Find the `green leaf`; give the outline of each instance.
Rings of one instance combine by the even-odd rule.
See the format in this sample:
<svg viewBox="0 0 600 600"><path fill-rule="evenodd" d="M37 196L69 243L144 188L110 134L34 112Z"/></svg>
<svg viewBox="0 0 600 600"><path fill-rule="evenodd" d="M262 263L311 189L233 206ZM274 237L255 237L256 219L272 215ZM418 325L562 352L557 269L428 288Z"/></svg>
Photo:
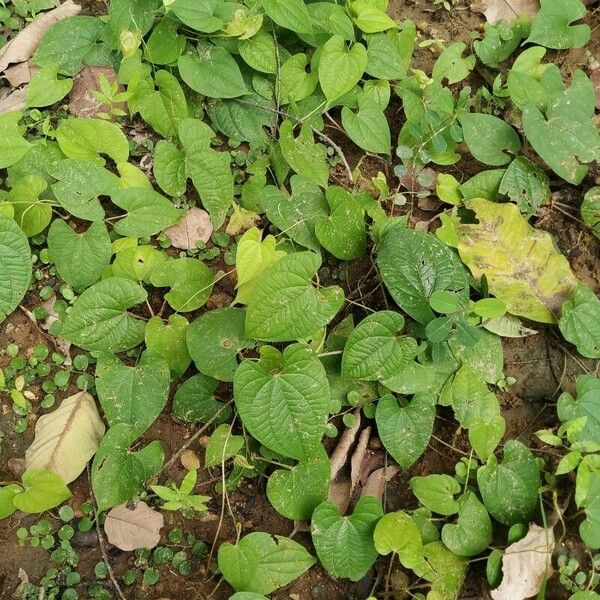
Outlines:
<svg viewBox="0 0 600 600"><path fill-rule="evenodd" d="M326 191L326 197L330 212L327 217L317 217L315 221L315 235L322 246L337 258L343 260L351 260L364 255L366 251L367 240L364 205L359 198L350 194L340 186L329 186Z"/></svg>
<svg viewBox="0 0 600 600"><path fill-rule="evenodd" d="M565 50L571 48L581 48L589 41L591 34L590 27L586 24L571 25L586 16L586 8L580 0L563 0L557 3L552 0L541 0L541 8L534 19L527 43L538 44L545 47L560 50Z"/></svg>
<svg viewBox="0 0 600 600"><path fill-rule="evenodd" d="M408 568L412 568L423 563L421 534L417 525L410 515L403 511L388 513L381 518L376 525L373 538L375 547L378 553L385 556L392 552L397 554L402 565Z"/></svg>
<svg viewBox="0 0 600 600"><path fill-rule="evenodd" d="M48 225L52 218L52 207L50 203L38 197L46 191L48 184L44 178L36 175L30 175L16 182L14 186L6 196L6 201L13 204L14 214L14 219L28 237L32 237L42 232Z"/></svg>
<svg viewBox="0 0 600 600"><path fill-rule="evenodd" d="M384 446L396 462L404 469L408 469L423 453L427 447L432 433L435 416L435 401L432 395L428 393L421 393L415 395L409 403L403 406L392 394L387 394L378 400L375 417L379 435Z"/></svg>
<svg viewBox="0 0 600 600"><path fill-rule="evenodd" d="M27 90L26 103L28 108L33 107L44 107L49 106L63 99L71 90L74 82L70 79L60 79L57 77L58 67L55 65L48 65L41 68L31 79L26 89Z"/></svg>
<svg viewBox="0 0 600 600"><path fill-rule="evenodd" d="M183 55L178 60L178 66L181 79L193 90L209 98L234 98L245 95L249 92L244 81L239 67L232 55L223 47L214 45L207 42L201 42L198 46L198 55Z"/></svg>
<svg viewBox="0 0 600 600"><path fill-rule="evenodd" d="M466 576L468 565L464 558L452 553L441 541L436 541L426 544L423 548L424 556L428 564L428 570L421 574L431 583L430 600L445 599L454 599L458 597Z"/></svg>
<svg viewBox="0 0 600 600"><path fill-rule="evenodd" d="M354 88L364 74L368 60L368 55L365 46L360 43L354 43L350 49L341 35L334 35L322 46L318 69L319 82L329 104Z"/></svg>
<svg viewBox="0 0 600 600"><path fill-rule="evenodd" d="M0 520L11 516L17 509L14 503L14 498L22 492L23 488L17 484L8 484L0 488Z"/></svg>
<svg viewBox="0 0 600 600"><path fill-rule="evenodd" d="M537 107L541 110L545 108L547 103L547 93L542 82L545 71L550 68L550 64L540 62L546 53L546 49L538 46L534 46L526 49L522 53L518 55L508 75L507 82L507 89L511 99L516 106L522 109L529 105L533 105Z"/></svg>
<svg viewBox="0 0 600 600"><path fill-rule="evenodd" d="M315 288L311 282L320 267L322 261L318 255L310 252L299 252L283 257L263 272L258 279L253 297L247 309L246 322L246 335L252 339L277 342L297 340L309 336L332 320L344 303L344 294L340 287Z"/></svg>
<svg viewBox="0 0 600 600"><path fill-rule="evenodd" d="M288 469L278 469L271 474L267 483L266 493L269 501L278 513L287 518L301 521L305 521L310 519L316 507L327 499L330 480L330 462L325 452L322 452Z"/></svg>
<svg viewBox="0 0 600 600"><path fill-rule="evenodd" d="M389 155L391 151L391 136L387 119L382 109L370 98L364 94L358 97L358 112L354 113L349 107L342 107L342 124L346 132L352 141L365 151Z"/></svg>
<svg viewBox="0 0 600 600"><path fill-rule="evenodd" d="M316 252L320 249L320 244L315 235L315 224L319 218L324 218L328 216L328 205L322 190L316 183L300 175L293 175L290 180L292 195L274 186L266 186L260 191L258 200L260 207L266 214L268 219L291 239L299 244Z"/></svg>
<svg viewBox="0 0 600 600"><path fill-rule="evenodd" d="M187 180L185 157L184 153L178 149L175 145L168 141L164 140L160 140L155 147L153 170L154 175L159 186L165 193L171 196L181 196L185 193Z"/></svg>
<svg viewBox="0 0 600 600"><path fill-rule="evenodd" d="M320 441L325 429L331 398L329 385L324 367L316 355L300 344L294 344L285 348L282 354L271 346L263 346L260 351L261 357L259 361L244 359L234 374L234 396L237 409L244 425L253 437L272 450L282 455L301 460L311 457L320 447Z"/></svg>
<svg viewBox="0 0 600 600"><path fill-rule="evenodd" d="M397 24L390 16L386 14L385 10L375 5L371 2L367 0L356 0L348 4L348 9L356 26L365 33L369 34L382 32L391 28L396 28Z"/></svg>
<svg viewBox="0 0 600 600"><path fill-rule="evenodd" d="M170 316L166 325L161 318L157 316L151 318L146 325L145 334L145 339L146 347L163 358L169 366L172 378L177 378L184 374L191 362L191 358L188 352L186 344L186 336L189 324L186 318L180 315L175 314Z"/></svg>
<svg viewBox="0 0 600 600"><path fill-rule="evenodd" d="M127 310L145 301L147 297L145 290L137 284L127 279L112 277L100 281L84 291L76 300L61 324L60 336L80 347L92 351L121 352L134 347L144 340L145 323L129 315Z"/></svg>
<svg viewBox="0 0 600 600"><path fill-rule="evenodd" d="M526 105L523 111L523 125L526 136L533 148L555 173L567 181L576 185L581 183L588 171L588 163L600 159L600 135L593 122L595 106L595 89L589 78L580 70L575 71L570 88L565 89L562 82L560 71L556 65L551 65L541 81L548 96L548 103L543 115L538 107L530 104Z"/></svg>
<svg viewBox="0 0 600 600"><path fill-rule="evenodd" d="M411 361L417 355L417 344L413 338L400 335L405 323L404 318L398 313L390 311L381 311L372 314L365 318L350 335L343 351L341 373L344 379L377 381L389 378Z"/></svg>
<svg viewBox="0 0 600 600"><path fill-rule="evenodd" d="M161 0L111 0L108 11L107 36L115 49L119 47L120 40L120 36L124 30L132 32L136 35L144 36L151 30L156 15L161 7Z"/></svg>
<svg viewBox="0 0 600 600"><path fill-rule="evenodd" d="M591 228L593 234L598 238L600 238L600 187L592 187L585 195L580 208L581 217L586 225Z"/></svg>
<svg viewBox="0 0 600 600"><path fill-rule="evenodd" d="M378 556L373 541L373 536L376 524L383 515L380 501L373 497L363 496L356 505L351 516L342 516L336 506L328 501L324 502L317 507L312 516L311 525L311 532L313 543L320 561L331 576L338 578L347 578L353 581L360 581L371 568Z"/></svg>
<svg viewBox="0 0 600 600"><path fill-rule="evenodd" d="M499 166L510 162L511 158L510 154L517 154L521 147L521 141L515 129L499 118L492 115L480 113L464 113L458 118L462 127L465 142L474 157L485 164L495 166Z"/></svg>
<svg viewBox="0 0 600 600"><path fill-rule="evenodd" d="M131 247L126 247L118 251L115 259L111 266L113 276L120 277L146 283L150 283L150 275L154 269L168 260L167 254L149 245L136 246ZM123 238L130 240L134 238Z"/></svg>
<svg viewBox="0 0 600 600"><path fill-rule="evenodd" d="M97 17L76 15L66 18L55 23L42 38L33 57L33 63L42 67L51 65L58 67L58 71L63 75L72 76L76 75L84 64L97 64L109 59L109 52L107 47L102 45L101 40L105 30L105 24Z"/></svg>
<svg viewBox="0 0 600 600"><path fill-rule="evenodd" d="M50 470L42 469L29 469L23 473L22 478L23 491L13 497L13 503L15 508L24 512L31 513L41 513L56 507L71 497L71 493L60 477Z"/></svg>
<svg viewBox="0 0 600 600"><path fill-rule="evenodd" d="M434 318L429 302L430 295L437 290L448 290L457 292L466 298L468 293L468 285L466 273L460 261L452 251L435 237L423 232L396 227L387 232L380 243L377 259L377 263L385 285L398 305L413 318L424 325Z"/></svg>
<svg viewBox="0 0 600 600"><path fill-rule="evenodd" d="M4 169L20 161L28 152L32 146L23 136L25 129L18 124L22 117L22 113L18 112L10 112L0 116L0 139L2 139L2 143L0 147L0 168Z"/></svg>
<svg viewBox="0 0 600 600"><path fill-rule="evenodd" d="M257 594L250 592L238 592L229 598L232 600L269 600L261 594ZM577 600L586 600L582 598ZM587 600L593 600L592 598Z"/></svg>
<svg viewBox="0 0 600 600"><path fill-rule="evenodd" d="M191 323L187 333L187 347L197 369L202 373L221 381L232 382L238 365L237 357L244 349L253 347L255 343L246 337L245 330L246 310L239 308L228 307L209 311Z"/></svg>
<svg viewBox="0 0 600 600"><path fill-rule="evenodd" d="M600 536L598 532L600 531L600 478L597 474L592 480L590 488L585 500L582 504L585 510L586 518L580 525L579 530L580 535L583 541L589 548L596 549L600 548Z"/></svg>
<svg viewBox="0 0 600 600"><path fill-rule="evenodd" d="M32 268L30 247L26 236L13 219L0 214L0 280L3 284L0 288L0 323L16 309L24 297L30 284Z"/></svg>
<svg viewBox="0 0 600 600"><path fill-rule="evenodd" d="M47 242L50 255L60 277L77 292L81 292L99 280L105 268L109 265L112 254L111 242L108 231L103 221L93 222L88 229L81 233L77 233L64 221L60 219L55 219L48 232Z"/></svg>
<svg viewBox="0 0 600 600"><path fill-rule="evenodd" d="M63 208L76 217L84 220L95 221L102 220L106 214L97 196L109 196L119 188L119 179L112 173L92 160L67 159L56 162L48 167L48 174L58 181L52 185L52 190L56 198Z"/></svg>
<svg viewBox="0 0 600 600"><path fill-rule="evenodd" d="M582 283L576 289L572 297L563 304L562 311L558 324L564 338L575 345L579 354L589 358L600 358L600 301L594 292Z"/></svg>
<svg viewBox="0 0 600 600"><path fill-rule="evenodd" d="M487 23L484 26L484 38L481 40L476 40L473 45L476 54L483 63L489 66L497 67L498 64L508 59L517 48L522 40L527 36L530 29L530 24L527 18L521 17L512 24L501 21L494 25Z"/></svg>
<svg viewBox="0 0 600 600"><path fill-rule="evenodd" d="M117 357L107 354L101 355L96 366L96 386L98 397L108 423L111 428L118 423L124 423L128 425L131 434L134 439L142 435L156 419L165 406L168 399L170 380L169 366L164 359L151 351L147 350L142 354L138 363L134 366L125 365Z"/></svg>
<svg viewBox="0 0 600 600"><path fill-rule="evenodd" d="M205 456L204 467L209 468L220 465L240 452L245 445L244 436L233 435L230 425L225 423L218 426L211 435L206 449Z"/></svg>
<svg viewBox="0 0 600 600"><path fill-rule="evenodd" d="M384 33L378 33L364 36L368 46L368 62L365 70L370 75L378 79L398 80L405 77L411 62L416 38L416 27L413 21L405 20L400 33L394 28Z"/></svg>
<svg viewBox="0 0 600 600"><path fill-rule="evenodd" d="M317 562L301 545L291 539L260 532L254 532L243 537L236 546L226 541L219 547L218 556L218 566L224 578L235 590L251 592L262 594L268 594L296 579Z"/></svg>
<svg viewBox="0 0 600 600"><path fill-rule="evenodd" d="M482 552L492 542L492 524L486 509L473 492L468 491L458 499L459 510L457 523L446 523L442 529L442 541L452 552L460 556L474 556Z"/></svg>
<svg viewBox="0 0 600 600"><path fill-rule="evenodd" d="M410 488L418 499L420 503L433 512L446 516L449 516L457 513L459 509L459 505L454 496L461 491L460 486L456 479L448 475L431 474L423 477L413 477L410 481Z"/></svg>
<svg viewBox="0 0 600 600"><path fill-rule="evenodd" d="M241 56L246 63L253 69L262 73L271 74L276 74L278 62L275 41L272 34L263 27L257 34L250 38L241 41L238 48Z"/></svg>
<svg viewBox="0 0 600 600"><path fill-rule="evenodd" d="M157 266L150 272L150 283L156 287L169 287L170 291L163 296L171 307L178 312L191 312L206 304L212 292L215 277L209 267L198 259L185 257L167 261Z"/></svg>
<svg viewBox="0 0 600 600"><path fill-rule="evenodd" d="M172 0L165 3L168 12L172 12L181 22L195 30L207 33L212 33L217 31L222 28L224 24L223 20L214 14L218 4L218 0L204 0L201 4L192 0Z"/></svg>
<svg viewBox="0 0 600 600"><path fill-rule="evenodd" d="M223 404L216 400L214 394L218 386L218 381L203 374L197 374L184 382L177 390L174 397L173 402L172 415L187 422L206 422L213 418L219 410L223 408ZM225 421L231 413L230 409L226 409L221 412L217 422Z"/></svg>
<svg viewBox="0 0 600 600"><path fill-rule="evenodd" d="M313 30L312 22L306 6L304 0L286 0L284 3L279 0L262 0L262 7L269 18L279 26L297 33L311 33Z"/></svg>
<svg viewBox="0 0 600 600"><path fill-rule="evenodd" d="M281 65L278 82L281 104L287 104L300 101L309 96L315 91L318 83L318 77L316 73L305 71L310 61L306 54L299 53L292 56Z"/></svg>
<svg viewBox="0 0 600 600"><path fill-rule="evenodd" d="M111 197L113 204L126 211L126 215L114 224L114 230L122 236L139 237L147 237L160 232L178 222L181 218L183 213L173 205L171 201L151 189L143 188L128 188L114 191Z"/></svg>
<svg viewBox="0 0 600 600"><path fill-rule="evenodd" d="M539 467L535 458L528 448L516 440L508 440L504 447L504 459L500 464L492 454L486 464L479 468L477 475L478 486L485 506L492 516L501 523L509 526L519 523L528 523L538 503L539 473Z"/></svg>
<svg viewBox="0 0 600 600"><path fill-rule="evenodd" d="M144 57L147 61L156 65L170 65L176 62L179 57L183 52L186 42L185 36L176 34L179 26L178 22L166 16L154 28L144 47Z"/></svg>
<svg viewBox="0 0 600 600"><path fill-rule="evenodd" d="M450 85L460 82L468 76L475 66L476 60L475 56L471 55L464 58L462 55L466 48L465 44L461 42L455 42L448 46L439 57L434 65L432 75L434 80L441 83L445 77Z"/></svg>
<svg viewBox="0 0 600 600"><path fill-rule="evenodd" d="M325 188L329 178L329 168L327 162L327 150L323 145L314 143L312 128L307 124L302 125L298 137L294 136L294 124L289 120L285 120L280 127L280 136L279 143L284 159L296 173Z"/></svg>
<svg viewBox="0 0 600 600"><path fill-rule="evenodd" d="M509 165L500 182L499 193L507 196L518 205L522 214L527 217L534 215L538 210L550 197L550 189L548 177L539 167L524 157L518 156Z"/></svg>
<svg viewBox="0 0 600 600"><path fill-rule="evenodd" d="M580 431L576 434L574 441L600 443L600 380L589 374L584 374L576 378L576 398L566 391L558 398L557 410L559 419L563 423L584 417L586 418L585 423Z"/></svg>
<svg viewBox="0 0 600 600"><path fill-rule="evenodd" d="M56 139L62 152L69 158L89 160L101 166L105 164L105 160L100 155L105 155L111 158L116 163L127 162L129 155L129 144L120 127L106 120L94 118L70 118L61 121L56 130Z"/></svg>

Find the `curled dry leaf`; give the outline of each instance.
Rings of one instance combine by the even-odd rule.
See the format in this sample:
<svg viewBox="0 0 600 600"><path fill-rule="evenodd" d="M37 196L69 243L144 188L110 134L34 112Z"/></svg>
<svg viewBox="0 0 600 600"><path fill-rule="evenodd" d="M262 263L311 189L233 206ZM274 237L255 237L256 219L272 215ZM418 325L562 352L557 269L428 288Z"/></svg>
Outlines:
<svg viewBox="0 0 600 600"><path fill-rule="evenodd" d="M209 214L204 210L196 207L189 210L178 224L165 230L164 233L168 237L175 248L184 249L186 250L195 248L199 241L208 242L212 234L213 230Z"/></svg>
<svg viewBox="0 0 600 600"><path fill-rule="evenodd" d="M36 18L28 25L14 38L0 50L0 73L4 72L9 65L28 61L31 57L45 34L53 24L65 18L76 15L81 11L81 7L73 2L73 0L67 0L56 8L45 13Z"/></svg>
<svg viewBox="0 0 600 600"><path fill-rule="evenodd" d="M522 539L506 548L502 562L503 579L499 587L491 591L492 600L523 600L536 596L545 581L552 573L551 558L555 543L554 536L552 529L544 529L532 523L526 536Z"/></svg>
<svg viewBox="0 0 600 600"><path fill-rule="evenodd" d="M39 70L37 67L32 67L29 62L23 62L10 67L6 69L3 76L14 89L30 81L31 77Z"/></svg>
<svg viewBox="0 0 600 600"><path fill-rule="evenodd" d="M97 99L94 93L100 91L100 80L101 76L105 77L109 84L113 83L117 76L116 72L111 67L91 66L84 66L78 75L73 79L73 86L69 95L69 112L79 117L97 117L99 113L105 113L111 108ZM124 110L128 109L126 103L117 103L112 107ZM122 87L118 91L123 92Z"/></svg>
<svg viewBox="0 0 600 600"><path fill-rule="evenodd" d="M331 464L331 481L334 481L341 470L345 466L347 462L349 451L353 444L361 424L360 410L357 409L354 413L355 421L354 426L345 430L342 435L337 445L330 458Z"/></svg>
<svg viewBox="0 0 600 600"><path fill-rule="evenodd" d="M149 549L153 548L160 542L160 531L164 524L164 518L162 514L151 508L145 502L139 501L134 508L129 508L126 503L115 507L107 514L104 529L109 543L125 551L131 551L144 548Z"/></svg>
<svg viewBox="0 0 600 600"><path fill-rule="evenodd" d="M390 465L390 466L377 469L370 474L365 484L361 490L361 496L373 496L382 501L385 489L385 485L401 470L395 465Z"/></svg>
<svg viewBox="0 0 600 600"><path fill-rule="evenodd" d="M78 477L94 454L105 431L105 426L100 417L93 397L88 393L83 391L66 398L56 410L39 418L36 424L34 440L25 453L26 465L28 469L49 469L58 474L66 485Z"/></svg>
<svg viewBox="0 0 600 600"><path fill-rule="evenodd" d="M539 4L538 0L479 0L471 5L472 10L483 13L489 23L495 24L501 21L512 21L521 16L525 16L534 17L539 8Z"/></svg>

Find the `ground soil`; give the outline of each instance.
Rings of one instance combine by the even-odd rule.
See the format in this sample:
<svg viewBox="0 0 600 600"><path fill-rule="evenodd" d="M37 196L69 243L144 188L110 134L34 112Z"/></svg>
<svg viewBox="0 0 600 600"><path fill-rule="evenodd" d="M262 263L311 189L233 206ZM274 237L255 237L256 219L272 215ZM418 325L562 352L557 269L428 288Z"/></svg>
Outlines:
<svg viewBox="0 0 600 600"><path fill-rule="evenodd" d="M583 360L549 328L541 328L536 336L520 339L504 340L505 372L517 381L508 391L498 393L507 423L507 438L517 438L540 452L532 432L555 424L555 402L561 391L573 391L575 376L587 371L595 373L599 366L593 361ZM177 515L166 514L165 532L177 526L186 532L192 532L210 546L235 539L237 525L244 534L254 531L264 531L274 534L291 535L295 525L278 515L266 500L264 476L244 482L239 489L229 495L229 505L222 520L186 520ZM552 233L561 251L569 258L575 274L599 294L600 282L597 266L600 258L600 242L583 227L576 217L582 196L586 189L599 183L599 170L593 169L584 184L578 189L560 184L561 203L573 206L572 215L546 206L537 218L537 226ZM386 487L385 510L415 507L414 497L407 490L410 476L451 471L467 446L447 412L440 411L431 448L413 468L396 476ZM396 19L414 19L423 37L470 43L470 32L481 28L484 20L461 0L451 12L428 0L390 0L390 11ZM364 600L375 589L377 598L387 598L384 584L389 568L389 558L381 558L371 572L359 583L336 582L317 566L289 586L271 595L274 600ZM35 517L18 514L0 523L0 599L10 599L19 583L19 569L23 570L32 582L38 582L50 565L47 551L18 544L15 534L17 528L35 521ZM125 590L127 598L145 600L213 599L226 600L232 593L229 586L212 573L205 559L196 561L191 576L183 577L166 568L162 568L160 583L151 587L137 586ZM0 457L0 480L14 479L15 458L20 458L32 440L35 420L43 411L32 414L27 432L20 434L12 433L15 417L5 394L0 405L0 430L4 432ZM0 348L15 342L20 348L29 350L39 343L52 344L52 339L27 316L25 311L41 304L34 290L26 298L23 307L0 325ZM162 440L168 459L196 431L196 427L176 423L166 412L144 437ZM373 292L370 302L386 304L372 265L362 262L350 267L346 292L360 296ZM600 18L597 11L593 42L584 50L561 53L556 60L567 75L576 67L585 69L590 55L600 59ZM81 562L78 568L86 585L94 581L94 565L102 559L99 545L92 535L91 546L78 547ZM460 598L486 598L482 563L475 563ZM220 474L218 470L201 472L201 493L212 495L211 514L220 515L222 503L213 486ZM132 554L109 548L108 555L116 576L122 575L135 562ZM359 164L365 181L380 170L391 176L392 164L368 157ZM225 278L215 291L208 308L229 304L233 282ZM75 509L89 498L89 486L85 472L73 486ZM414 67L429 72L437 54L428 49L419 49L415 57ZM454 174L462 180L481 169L481 165L462 160ZM362 158L358 148L339 138L350 165L354 168ZM560 542L570 553L586 559L576 537L568 535ZM84 13L101 15L107 7L102 0L84 0ZM396 135L402 123L401 105L396 101L388 111ZM429 221L433 215L409 204L411 222ZM566 598L563 588L552 583L547 598ZM167 475L178 482L185 470L177 462ZM341 184L348 182L343 168L338 166L334 174ZM298 533L295 538L310 548L308 533ZM481 85L482 81L477 73L472 78L471 85ZM556 456L544 454L546 460L557 461ZM82 584L80 597L88 597ZM0 357L0 367L5 365L6 357ZM202 454L197 443L191 448ZM327 133L336 139L336 130Z"/></svg>

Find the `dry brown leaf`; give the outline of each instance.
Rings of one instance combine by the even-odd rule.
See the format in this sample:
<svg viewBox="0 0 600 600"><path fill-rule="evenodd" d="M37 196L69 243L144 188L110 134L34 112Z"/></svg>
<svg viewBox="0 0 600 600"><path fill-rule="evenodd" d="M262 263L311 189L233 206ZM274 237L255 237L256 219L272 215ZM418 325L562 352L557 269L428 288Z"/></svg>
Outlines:
<svg viewBox="0 0 600 600"><path fill-rule="evenodd" d="M360 410L358 409L354 411L355 424L352 428L347 428L343 433L337 445L330 458L331 464L331 481L334 481L341 470L346 464L347 462L350 449L353 444L361 424Z"/></svg>
<svg viewBox="0 0 600 600"><path fill-rule="evenodd" d="M73 0L68 0L56 8L45 13L36 18L28 25L14 38L0 50L0 73L6 70L9 65L28 61L32 56L42 38L53 24L65 18L76 15L81 11L81 7L73 2Z"/></svg>
<svg viewBox="0 0 600 600"><path fill-rule="evenodd" d="M29 82L32 77L39 69L36 67L32 67L29 62L23 62L10 67L6 69L3 76L14 89L24 84Z"/></svg>
<svg viewBox="0 0 600 600"><path fill-rule="evenodd" d="M28 575L25 570L20 567L18 571L18 578L20 582L13 594L13 597L16 598L21 599L26 597L26 591L29 584L29 579Z"/></svg>
<svg viewBox="0 0 600 600"><path fill-rule="evenodd" d="M351 483L349 479L331 483L328 494L328 501L332 503L337 507L341 514L345 514L350 504L351 496Z"/></svg>
<svg viewBox="0 0 600 600"><path fill-rule="evenodd" d="M531 523L527 536L506 548L502 562L503 579L499 587L491 591L492 600L523 600L536 596L546 579L550 576L552 571L551 558L555 543L552 529L545 529Z"/></svg>
<svg viewBox="0 0 600 600"><path fill-rule="evenodd" d="M20 111L26 107L26 98L27 90L25 87L16 90L1 97L0 98L0 115L11 112Z"/></svg>
<svg viewBox="0 0 600 600"><path fill-rule="evenodd" d="M494 24L500 21L512 21L521 16L526 16L533 17L538 12L539 6L538 0L483 0L481 9L480 11L477 7L472 9L482 12L489 23Z"/></svg>
<svg viewBox="0 0 600 600"><path fill-rule="evenodd" d="M97 99L94 93L100 90L100 80L101 76L105 77L109 84L113 83L117 77L116 72L111 67L91 66L84 66L78 75L73 79L73 86L69 95L69 111L76 116L81 117L96 117L101 113L106 113L111 108ZM124 103L118 103L113 106L122 110L127 110L127 105ZM119 91L124 91L120 86Z"/></svg>
<svg viewBox="0 0 600 600"><path fill-rule="evenodd" d="M372 496L382 500L384 495L385 485L387 483L401 470L395 465L390 465L390 466L377 469L370 474L365 484L361 490L361 496Z"/></svg>
<svg viewBox="0 0 600 600"><path fill-rule="evenodd" d="M141 500L132 510L125 503L111 509L106 518L104 528L109 543L125 551L131 551L143 548L152 549L160 542L160 531L164 524L164 518L162 514L151 508Z"/></svg>
<svg viewBox="0 0 600 600"><path fill-rule="evenodd" d="M371 433L371 427L369 426L364 429L360 434L357 446L351 458L351 474L350 478L351 482L351 487L350 491L351 495L359 484L363 473L363 464L365 461L367 454L367 450Z"/></svg>
<svg viewBox="0 0 600 600"><path fill-rule="evenodd" d="M180 222L176 225L165 230L164 233L168 237L175 248L184 249L186 250L196 248L197 242L208 242L212 234L213 230L209 214L204 210L196 207L189 210Z"/></svg>
<svg viewBox="0 0 600 600"><path fill-rule="evenodd" d="M196 452L190 449L185 449L182 453L180 457L180 461L182 465L187 471L200 469L201 464L200 459Z"/></svg>

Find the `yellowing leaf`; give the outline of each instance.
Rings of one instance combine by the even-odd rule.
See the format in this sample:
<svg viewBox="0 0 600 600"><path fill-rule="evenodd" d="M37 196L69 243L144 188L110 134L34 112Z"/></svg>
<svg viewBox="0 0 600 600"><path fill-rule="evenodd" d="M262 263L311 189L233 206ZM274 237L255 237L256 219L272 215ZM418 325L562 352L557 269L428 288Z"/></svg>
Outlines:
<svg viewBox="0 0 600 600"><path fill-rule="evenodd" d="M145 502L139 501L134 508L129 508L126 502L111 509L107 515L104 527L109 543L125 551L131 551L142 548L154 548L160 540L160 530L165 522L162 514L151 508Z"/></svg>
<svg viewBox="0 0 600 600"><path fill-rule="evenodd" d="M28 469L47 469L56 473L67 484L75 480L84 469L88 461L96 452L99 442L105 431L105 427L98 413L94 399L89 393L83 391L64 399L58 409L39 418L36 424L34 441L25 453L26 465Z"/></svg>
<svg viewBox="0 0 600 600"><path fill-rule="evenodd" d="M478 280L485 275L491 293L505 303L509 313L536 321L554 323L560 314L562 305L572 294L578 283L570 268L568 261L557 249L550 234L533 228L522 216L517 206L512 204L500 204L481 199L475 199L465 203L467 207L475 212L478 223L474 224L455 223L455 227L458 238L458 250L462 260L470 269L474 277Z"/></svg>

